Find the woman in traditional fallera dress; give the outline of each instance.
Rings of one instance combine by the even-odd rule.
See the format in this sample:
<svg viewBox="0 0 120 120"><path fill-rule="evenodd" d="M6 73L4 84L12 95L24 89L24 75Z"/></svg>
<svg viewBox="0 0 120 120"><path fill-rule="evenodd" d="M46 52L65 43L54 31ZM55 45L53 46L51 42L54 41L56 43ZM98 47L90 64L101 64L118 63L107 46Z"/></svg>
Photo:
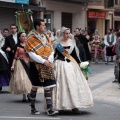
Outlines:
<svg viewBox="0 0 120 120"><path fill-rule="evenodd" d="M54 42L55 52L55 63L54 61L55 76L57 85L53 90L53 109L62 110L72 110L73 112L80 113L79 108L85 108L93 106L93 99L91 91L87 82L79 66L80 62L78 48L77 48L74 40L70 39L70 29L64 27L61 29L62 35L62 37L58 39L58 40Z"/></svg>
<svg viewBox="0 0 120 120"><path fill-rule="evenodd" d="M90 42L91 48L92 60L94 60L97 64L98 62L98 61L101 57L102 59L102 47L99 45L103 42L101 42L98 35L95 35L93 41Z"/></svg>
<svg viewBox="0 0 120 120"><path fill-rule="evenodd" d="M25 45L26 38L26 34L22 32L21 31L18 35L18 38L19 42L16 49L15 55L11 69L13 72L13 74L12 74L9 88L11 93L14 94L23 94L23 102L26 101L26 94L29 94L32 87L31 83L29 79L29 58L25 51L24 47Z"/></svg>
<svg viewBox="0 0 120 120"><path fill-rule="evenodd" d="M4 51L3 52L1 48L4 44L5 40L1 33L0 34L0 92L2 89L2 87L7 86L9 86L10 77L10 73L8 60L6 55Z"/></svg>
<svg viewBox="0 0 120 120"><path fill-rule="evenodd" d="M54 37L52 32L49 30L48 29L47 34L49 38L52 42L55 40L55 37Z"/></svg>
<svg viewBox="0 0 120 120"><path fill-rule="evenodd" d="M58 30L56 31L55 40L57 40L59 38L61 33L60 30Z"/></svg>

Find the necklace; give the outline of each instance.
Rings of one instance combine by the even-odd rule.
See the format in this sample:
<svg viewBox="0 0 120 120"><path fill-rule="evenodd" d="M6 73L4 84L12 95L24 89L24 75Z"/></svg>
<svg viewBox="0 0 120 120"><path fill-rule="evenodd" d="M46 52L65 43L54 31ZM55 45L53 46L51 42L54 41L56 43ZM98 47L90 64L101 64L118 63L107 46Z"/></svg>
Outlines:
<svg viewBox="0 0 120 120"><path fill-rule="evenodd" d="M20 44L23 48L25 45L25 43L20 43Z"/></svg>
<svg viewBox="0 0 120 120"><path fill-rule="evenodd" d="M62 40L61 43L64 47L65 46L69 45L69 39L67 40Z"/></svg>

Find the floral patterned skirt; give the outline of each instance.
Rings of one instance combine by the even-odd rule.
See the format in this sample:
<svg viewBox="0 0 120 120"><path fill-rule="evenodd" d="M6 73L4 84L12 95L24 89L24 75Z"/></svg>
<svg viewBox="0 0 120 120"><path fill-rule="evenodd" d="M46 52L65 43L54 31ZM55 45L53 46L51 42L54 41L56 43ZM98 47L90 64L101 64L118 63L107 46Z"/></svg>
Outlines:
<svg viewBox="0 0 120 120"><path fill-rule="evenodd" d="M54 64L55 73L56 83L57 84L56 87L53 88L53 94L52 92L53 98L53 109L62 110L64 110L76 108L85 108L93 106L93 99L92 94L86 79L85 78L81 70L77 64L71 61L71 62L64 61L58 60L56 60Z"/></svg>

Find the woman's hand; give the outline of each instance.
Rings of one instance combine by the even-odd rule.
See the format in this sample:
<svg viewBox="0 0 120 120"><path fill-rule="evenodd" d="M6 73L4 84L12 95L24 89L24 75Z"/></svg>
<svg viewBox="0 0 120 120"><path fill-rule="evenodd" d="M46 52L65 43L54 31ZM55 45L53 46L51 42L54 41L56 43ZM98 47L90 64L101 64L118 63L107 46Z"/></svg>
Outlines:
<svg viewBox="0 0 120 120"><path fill-rule="evenodd" d="M14 71L14 66L12 66L11 69L11 71Z"/></svg>
<svg viewBox="0 0 120 120"><path fill-rule="evenodd" d="M7 52L11 51L11 49L12 48L8 47L6 49Z"/></svg>

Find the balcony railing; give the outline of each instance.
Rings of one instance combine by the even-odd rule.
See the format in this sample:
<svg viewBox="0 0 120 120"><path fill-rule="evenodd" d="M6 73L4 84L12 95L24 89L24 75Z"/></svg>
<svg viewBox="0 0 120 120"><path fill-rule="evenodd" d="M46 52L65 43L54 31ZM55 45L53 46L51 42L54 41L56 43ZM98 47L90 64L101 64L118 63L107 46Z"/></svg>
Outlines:
<svg viewBox="0 0 120 120"><path fill-rule="evenodd" d="M108 0L107 5L106 7L111 8L113 8L120 7L120 0Z"/></svg>
<svg viewBox="0 0 120 120"><path fill-rule="evenodd" d="M120 5L120 0L114 0L114 5Z"/></svg>
<svg viewBox="0 0 120 120"><path fill-rule="evenodd" d="M90 2L87 4L91 5L96 6L104 6L104 0L100 1Z"/></svg>
<svg viewBox="0 0 120 120"><path fill-rule="evenodd" d="M64 2L74 4L83 4L93 2L99 2L103 0L51 0L53 1Z"/></svg>

